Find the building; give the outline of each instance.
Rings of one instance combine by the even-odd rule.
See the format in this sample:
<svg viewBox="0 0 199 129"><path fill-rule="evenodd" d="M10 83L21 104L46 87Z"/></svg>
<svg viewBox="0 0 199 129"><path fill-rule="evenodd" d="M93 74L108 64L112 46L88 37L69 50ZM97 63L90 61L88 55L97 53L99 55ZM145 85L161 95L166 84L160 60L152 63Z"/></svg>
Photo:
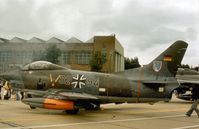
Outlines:
<svg viewBox="0 0 199 129"><path fill-rule="evenodd" d="M59 58L59 65L70 67L72 69L74 69L90 71L90 65L89 63L93 54L97 52L103 56L103 67L101 71L109 73L123 71L124 69L124 49L120 43L115 37L115 35L112 36L95 36L89 40L85 42L83 42L78 39L74 37L71 38L66 41L63 41L57 38L53 37L46 41L38 38L34 37L29 40L26 40L16 37L10 40L2 38L0 38L0 72L4 72L17 69L28 63L40 58L40 57L47 47L51 44L56 44L59 49L63 52Z"/></svg>

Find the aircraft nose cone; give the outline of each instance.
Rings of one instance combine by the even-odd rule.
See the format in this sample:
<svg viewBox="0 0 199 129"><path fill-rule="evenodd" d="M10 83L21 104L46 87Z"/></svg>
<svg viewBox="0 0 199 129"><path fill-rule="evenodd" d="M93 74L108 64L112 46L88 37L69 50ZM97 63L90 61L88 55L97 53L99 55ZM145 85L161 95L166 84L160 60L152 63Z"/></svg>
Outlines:
<svg viewBox="0 0 199 129"><path fill-rule="evenodd" d="M23 83L20 72L16 70L16 71L5 72L0 74L0 79L2 80L9 81L11 83L11 87L13 88L22 89L23 87Z"/></svg>
<svg viewBox="0 0 199 129"><path fill-rule="evenodd" d="M0 78L1 78L8 81L13 80L19 80L20 78L19 72L17 71L11 71L9 72L5 72L0 74Z"/></svg>

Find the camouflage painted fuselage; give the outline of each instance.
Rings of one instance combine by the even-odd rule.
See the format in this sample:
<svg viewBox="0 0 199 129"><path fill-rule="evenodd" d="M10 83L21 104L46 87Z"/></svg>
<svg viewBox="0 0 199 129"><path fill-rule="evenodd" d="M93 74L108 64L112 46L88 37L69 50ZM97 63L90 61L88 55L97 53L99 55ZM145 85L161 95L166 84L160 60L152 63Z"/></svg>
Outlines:
<svg viewBox="0 0 199 129"><path fill-rule="evenodd" d="M176 88L178 84L174 78L169 77L165 80L161 80L161 76L154 76L146 73L148 72L143 70L145 68L139 68L115 74L108 74L92 72L85 72L74 70L69 69L61 70L37 70L21 71L21 78L25 89L44 90L52 89L66 91L85 93L93 95L99 97L101 103L107 103L114 102L118 103L127 102L153 102L162 100L166 101L170 99L172 90ZM37 84L40 78L45 85L44 85L43 89L37 89ZM155 79L158 81L160 80L163 82L159 83L152 82L144 84L143 81L149 81Z"/></svg>

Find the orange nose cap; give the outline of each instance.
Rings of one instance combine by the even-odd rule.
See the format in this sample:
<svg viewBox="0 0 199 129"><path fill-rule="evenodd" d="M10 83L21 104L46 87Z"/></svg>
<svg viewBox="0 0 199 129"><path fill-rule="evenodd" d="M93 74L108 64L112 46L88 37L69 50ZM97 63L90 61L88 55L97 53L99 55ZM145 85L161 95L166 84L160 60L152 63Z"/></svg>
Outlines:
<svg viewBox="0 0 199 129"><path fill-rule="evenodd" d="M59 100L53 99L45 99L44 104L44 108L48 109L63 110L73 110L74 108L74 102L70 101Z"/></svg>

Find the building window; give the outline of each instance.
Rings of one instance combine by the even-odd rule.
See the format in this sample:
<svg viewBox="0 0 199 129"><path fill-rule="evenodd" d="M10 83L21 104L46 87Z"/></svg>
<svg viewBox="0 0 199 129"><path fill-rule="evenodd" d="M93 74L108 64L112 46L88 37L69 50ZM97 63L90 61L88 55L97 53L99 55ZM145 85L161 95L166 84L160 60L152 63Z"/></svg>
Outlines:
<svg viewBox="0 0 199 129"><path fill-rule="evenodd" d="M31 56L32 54L32 61L36 61L41 60L44 58L44 52L42 51L32 51Z"/></svg>
<svg viewBox="0 0 199 129"><path fill-rule="evenodd" d="M16 53L16 62L22 64L26 64L31 62L33 57L32 58L33 54L34 53L27 51L19 51L17 52Z"/></svg>
<svg viewBox="0 0 199 129"><path fill-rule="evenodd" d="M106 59L107 53L106 48L102 48L101 56L102 60L103 65L106 61Z"/></svg>
<svg viewBox="0 0 199 129"><path fill-rule="evenodd" d="M28 51L23 52L24 55L23 56L23 64L26 64L32 62L33 57L33 53Z"/></svg>
<svg viewBox="0 0 199 129"><path fill-rule="evenodd" d="M3 66L4 65L0 64L0 72L3 72Z"/></svg>
<svg viewBox="0 0 199 129"><path fill-rule="evenodd" d="M0 61L5 62L6 62L10 61L12 57L11 58L12 55L10 51L4 51L0 52Z"/></svg>
<svg viewBox="0 0 199 129"><path fill-rule="evenodd" d="M62 52L62 55L60 60L62 60L60 61L64 63L62 64L70 64L70 52Z"/></svg>
<svg viewBox="0 0 199 129"><path fill-rule="evenodd" d="M23 59L23 53L22 52L18 52L17 51L16 56L17 63L22 63Z"/></svg>
<svg viewBox="0 0 199 129"><path fill-rule="evenodd" d="M76 54L76 58L77 64L89 64L91 56L91 52L89 51L80 51L82 52L77 52Z"/></svg>

